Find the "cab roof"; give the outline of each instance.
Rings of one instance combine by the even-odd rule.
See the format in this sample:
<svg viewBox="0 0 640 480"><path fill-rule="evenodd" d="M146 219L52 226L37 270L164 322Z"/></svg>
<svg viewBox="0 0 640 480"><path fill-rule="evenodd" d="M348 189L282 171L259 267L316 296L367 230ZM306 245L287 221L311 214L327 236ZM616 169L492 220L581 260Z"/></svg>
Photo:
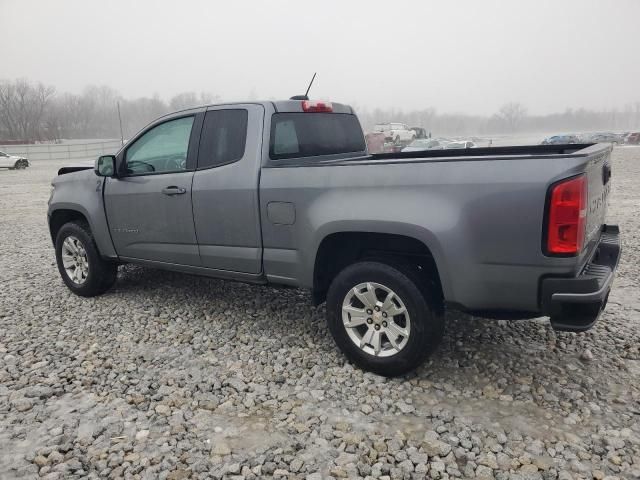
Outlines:
<svg viewBox="0 0 640 480"><path fill-rule="evenodd" d="M225 102L213 104L207 104L180 110L168 113L160 117L154 121L178 115L182 115L186 113L196 113L205 110L210 107L222 106L245 105L250 104L267 106L272 105L276 112L285 113L303 113L303 100L290 100L247 101ZM354 110L349 105L326 101L322 101L326 104L331 104L332 113L355 114Z"/></svg>

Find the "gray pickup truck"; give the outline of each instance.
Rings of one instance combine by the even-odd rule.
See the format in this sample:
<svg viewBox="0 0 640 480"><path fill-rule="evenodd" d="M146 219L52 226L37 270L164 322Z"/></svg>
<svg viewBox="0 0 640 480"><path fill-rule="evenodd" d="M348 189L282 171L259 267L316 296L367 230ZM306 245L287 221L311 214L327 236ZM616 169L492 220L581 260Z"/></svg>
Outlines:
<svg viewBox="0 0 640 480"><path fill-rule="evenodd" d="M481 317L519 319L548 316L554 329L582 332L593 325L606 304L620 252L618 227L604 224L611 174L610 145L585 144L482 148L368 155L360 123L349 105L303 100L215 104L170 114L148 125L115 155L101 156L94 165L62 168L54 180L47 218L62 279L75 294L92 297L108 290L116 280L118 265L126 263L258 284L277 284L310 289L317 305L326 301L327 323L336 343L348 358L361 367L389 377L414 369L434 350L443 336L445 308L458 309Z"/></svg>

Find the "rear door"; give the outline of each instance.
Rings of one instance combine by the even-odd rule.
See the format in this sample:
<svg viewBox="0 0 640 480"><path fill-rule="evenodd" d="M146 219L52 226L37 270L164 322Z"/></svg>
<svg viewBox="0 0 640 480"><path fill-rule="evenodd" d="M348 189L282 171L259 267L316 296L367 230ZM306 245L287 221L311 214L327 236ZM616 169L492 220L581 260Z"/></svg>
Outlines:
<svg viewBox="0 0 640 480"><path fill-rule="evenodd" d="M204 267L220 270L256 274L262 272L262 242L260 226L258 188L262 147L262 137L264 118L264 106L253 104L235 104L211 107L206 111L199 143L197 167L193 180L193 212L201 262Z"/></svg>
<svg viewBox="0 0 640 480"><path fill-rule="evenodd" d="M115 249L119 256L135 259L148 260L181 265L200 266L200 261L194 226L191 198L191 187L194 173L199 125L202 115L191 114L176 118L172 118L151 127L128 146L124 152L124 175L118 178L107 178L104 193L105 207Z"/></svg>

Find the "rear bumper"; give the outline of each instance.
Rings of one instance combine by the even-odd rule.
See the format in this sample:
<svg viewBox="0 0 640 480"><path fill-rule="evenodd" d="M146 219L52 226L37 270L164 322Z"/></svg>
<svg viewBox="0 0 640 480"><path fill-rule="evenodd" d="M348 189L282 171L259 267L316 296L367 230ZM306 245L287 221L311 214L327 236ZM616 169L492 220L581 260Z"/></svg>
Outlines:
<svg viewBox="0 0 640 480"><path fill-rule="evenodd" d="M552 327L557 330L578 332L587 330L593 326L606 305L610 289L614 278L620 255L619 229L617 225L604 225L601 237L594 256L577 277L571 278L561 278L551 277L543 279L541 283L541 309L543 314L550 317Z"/></svg>

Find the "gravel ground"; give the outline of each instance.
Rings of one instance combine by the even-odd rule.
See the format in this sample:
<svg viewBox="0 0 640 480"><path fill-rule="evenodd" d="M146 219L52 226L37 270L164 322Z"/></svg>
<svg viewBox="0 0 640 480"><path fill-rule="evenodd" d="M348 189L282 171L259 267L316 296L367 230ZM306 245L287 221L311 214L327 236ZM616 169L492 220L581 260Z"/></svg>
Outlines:
<svg viewBox="0 0 640 480"><path fill-rule="evenodd" d="M621 224L625 249L609 305L598 325L585 335L554 333L546 321L491 321L448 313L445 342L428 363L408 377L390 380L352 368L334 346L324 322L324 307L311 308L309 294L297 290L250 286L129 266L122 268L115 288L100 298L84 299L71 294L59 278L46 225L45 212L50 180L60 164L40 162L25 171L0 171L0 472L0 478L273 478L375 478L588 479L640 478L640 276L640 148L617 148L614 153L614 188L608 220Z"/></svg>

